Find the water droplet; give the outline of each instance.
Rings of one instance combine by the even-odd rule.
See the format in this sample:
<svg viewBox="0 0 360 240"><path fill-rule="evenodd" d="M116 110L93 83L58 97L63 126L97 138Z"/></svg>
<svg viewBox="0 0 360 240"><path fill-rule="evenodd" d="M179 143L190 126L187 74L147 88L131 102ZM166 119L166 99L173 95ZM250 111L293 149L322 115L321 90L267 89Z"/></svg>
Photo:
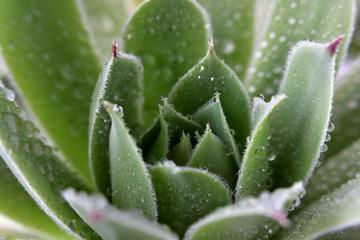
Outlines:
<svg viewBox="0 0 360 240"><path fill-rule="evenodd" d="M211 77L210 80L211 82L214 81L214 77Z"/></svg>
<svg viewBox="0 0 360 240"><path fill-rule="evenodd" d="M265 158L266 156L266 150L264 146L258 146L257 148L256 146L255 153L255 157L258 158Z"/></svg>
<svg viewBox="0 0 360 240"><path fill-rule="evenodd" d="M37 141L33 143L32 144L32 150L35 156L39 157L43 155L44 151L44 147L42 143Z"/></svg>
<svg viewBox="0 0 360 240"><path fill-rule="evenodd" d="M270 39L274 39L276 37L276 33L274 32L270 32L269 37Z"/></svg>
<svg viewBox="0 0 360 240"><path fill-rule="evenodd" d="M285 42L286 41L286 37L285 36L281 36L279 39L280 42Z"/></svg>
<svg viewBox="0 0 360 240"><path fill-rule="evenodd" d="M200 68L200 72L202 72L205 68L206 67L202 66Z"/></svg>
<svg viewBox="0 0 360 240"><path fill-rule="evenodd" d="M326 134L325 142L329 142L331 139L331 135L330 134Z"/></svg>
<svg viewBox="0 0 360 240"><path fill-rule="evenodd" d="M296 2L292 2L290 6L291 8L295 8L297 5L297 3Z"/></svg>
<svg viewBox="0 0 360 240"><path fill-rule="evenodd" d="M291 26L292 25L296 23L296 19L292 17L291 16L288 20L288 22Z"/></svg>
<svg viewBox="0 0 360 240"><path fill-rule="evenodd" d="M322 152L326 152L328 150L328 146L326 144L322 144L324 145L321 145L320 150Z"/></svg>
<svg viewBox="0 0 360 240"><path fill-rule="evenodd" d="M335 124L332 122L331 121L328 127L328 131L329 133L334 131L335 129Z"/></svg>

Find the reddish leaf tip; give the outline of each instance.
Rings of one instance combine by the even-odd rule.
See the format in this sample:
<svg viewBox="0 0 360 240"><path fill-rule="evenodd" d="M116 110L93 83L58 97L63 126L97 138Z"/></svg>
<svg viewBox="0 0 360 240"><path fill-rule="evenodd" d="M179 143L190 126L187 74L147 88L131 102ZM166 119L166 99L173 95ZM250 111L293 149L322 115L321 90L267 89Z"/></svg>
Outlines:
<svg viewBox="0 0 360 240"><path fill-rule="evenodd" d="M95 222L100 220L102 216L101 217L101 213L97 210L96 209L92 210L91 212L89 212L88 216L90 220L90 221Z"/></svg>
<svg viewBox="0 0 360 240"><path fill-rule="evenodd" d="M276 220L281 226L286 228L290 227L291 224L289 220L286 216L286 215L283 214L283 212L278 210L274 210L273 212L273 216L274 220Z"/></svg>
<svg viewBox="0 0 360 240"><path fill-rule="evenodd" d="M328 49L332 57L334 55L337 49L337 47L341 41L342 41L343 37L340 37L338 38L332 42L330 44L328 47Z"/></svg>
<svg viewBox="0 0 360 240"><path fill-rule="evenodd" d="M209 49L208 50L210 54L214 54L214 44L212 38L209 43Z"/></svg>
<svg viewBox="0 0 360 240"><path fill-rule="evenodd" d="M112 54L115 59L117 56L117 46L118 46L116 42L114 42L112 46Z"/></svg>

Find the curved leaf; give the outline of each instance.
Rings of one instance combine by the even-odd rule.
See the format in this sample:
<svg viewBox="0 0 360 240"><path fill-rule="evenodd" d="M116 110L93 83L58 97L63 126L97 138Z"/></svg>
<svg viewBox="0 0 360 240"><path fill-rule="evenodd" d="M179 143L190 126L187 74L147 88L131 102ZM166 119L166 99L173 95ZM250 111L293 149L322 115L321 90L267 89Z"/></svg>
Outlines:
<svg viewBox="0 0 360 240"><path fill-rule="evenodd" d="M149 218L154 219L156 218L157 212L154 194L152 187L151 181L141 155L135 143L125 126L122 117L122 110L116 106L105 101L104 105L110 116L112 121L109 143L110 169L112 197L112 201L114 205L121 209L128 210L137 210Z"/></svg>
<svg viewBox="0 0 360 240"><path fill-rule="evenodd" d="M188 166L191 167L203 169L222 177L229 185L231 190L235 188L236 182L237 167L234 163L233 159L228 155L228 151L222 142L213 134L211 132L210 126L208 126L204 134L195 148Z"/></svg>
<svg viewBox="0 0 360 240"><path fill-rule="evenodd" d="M117 55L115 48L114 50L115 58L112 56L100 75L93 93L90 112L89 127L89 155L90 167L93 179L99 190L106 194L110 186L109 165L109 155L108 151L111 120L103 105L104 101L112 102L121 106L125 114L124 119L132 133L136 134L140 130L141 124L142 94L142 66L138 59L133 56L126 54Z"/></svg>
<svg viewBox="0 0 360 240"><path fill-rule="evenodd" d="M220 1L216 0L197 0L206 10L209 14L211 19L211 24L213 31L215 49L219 56L225 60L241 79L246 72L247 67L250 60L254 34L253 33L254 29L253 22L254 24L255 0L224 0Z"/></svg>
<svg viewBox="0 0 360 240"><path fill-rule="evenodd" d="M307 193L302 202L302 206L320 198L321 196L333 191L340 186L345 183L350 179L354 178L360 171L360 139L338 154L332 157L325 162L315 171L313 176L311 177L308 185L306 188Z"/></svg>
<svg viewBox="0 0 360 240"><path fill-rule="evenodd" d="M360 225L360 203L359 199L360 189L360 178L351 180L340 188L329 194L323 196L319 201L315 202L301 212L292 219L293 223L291 228L288 230L283 230L273 239L316 239L322 235L343 230Z"/></svg>
<svg viewBox="0 0 360 240"><path fill-rule="evenodd" d="M1 185L0 192L0 219L8 218L4 222L0 220L0 236L4 237L9 236L14 236L22 238L51 239L70 239L72 238L59 228L37 205L31 197L24 190L24 189L7 167L3 160L0 157L0 181Z"/></svg>
<svg viewBox="0 0 360 240"><path fill-rule="evenodd" d="M0 30L1 34L0 43L2 53L13 80L31 114L35 117L51 144L56 145L59 150L58 155L70 163L83 178L92 184L88 163L87 150L87 132L90 98L100 67L98 60L93 52L86 33L81 23L79 15L74 0L66 0L59 2L35 0L31 1L21 0L19 1L0 1Z"/></svg>
<svg viewBox="0 0 360 240"><path fill-rule="evenodd" d="M177 81L179 76L181 76L197 62L199 58L205 54L207 42L209 38L208 28L209 24L204 12L195 1L185 0L151 0L149 1L144 1L139 5L134 13L129 20L124 30L123 36L124 42L124 51L125 51L140 57L144 66L144 94L145 98L144 109L145 124L151 123L157 109L157 105L161 98L167 96L171 88Z"/></svg>
<svg viewBox="0 0 360 240"><path fill-rule="evenodd" d="M237 200L249 195L254 197L264 190L268 188L269 174L269 161L275 160L275 155L268 145L269 133L269 128L268 124L269 118L272 112L286 97L284 95L273 97L269 103L265 103L261 98L254 98L254 107L253 111L254 125L251 136L244 154L237 184L236 195Z"/></svg>
<svg viewBox="0 0 360 240"><path fill-rule="evenodd" d="M320 44L308 42L301 42L296 45L289 56L289 61L280 92L285 94L288 98L274 110L270 119L270 130L271 138L269 142L276 155L276 160L270 164L274 171L272 177L274 181L274 188L291 185L293 182L301 180L306 184L315 167L324 143L328 126L330 116L334 79L334 50L339 42L338 40L330 44Z"/></svg>
<svg viewBox="0 0 360 240"><path fill-rule="evenodd" d="M159 208L159 223L165 223L182 237L185 232L187 227L199 218L204 216L218 207L226 205L231 202L230 194L227 188L218 177L197 169L176 167L172 162L167 162L163 164L155 166L151 171L151 175L157 197L157 201Z"/></svg>
<svg viewBox="0 0 360 240"><path fill-rule="evenodd" d="M180 143L177 144L170 150L169 155L169 159L176 163L176 165L181 166L186 166L190 159L192 146L191 143L190 136L187 134L185 134L183 133Z"/></svg>
<svg viewBox="0 0 360 240"><path fill-rule="evenodd" d="M310 1L296 0L292 1L284 0L276 0L270 5L269 10L272 11L264 30L264 35L259 43L258 47L254 52L245 83L247 88L253 97L262 93L267 100L276 93L281 83L282 75L285 66L286 56L292 45L299 41L306 39L319 42L328 42L340 36L344 36L344 44L340 47L337 62L340 63L349 45L352 31L354 27L355 11L355 0L326 0Z"/></svg>
<svg viewBox="0 0 360 240"><path fill-rule="evenodd" d="M250 106L248 94L240 81L233 71L217 58L214 52L212 43L210 43L209 50L206 56L193 68L184 76L179 81L170 92L169 98L169 102L174 105L175 109L184 114L192 114L210 100L211 100L215 93L219 93L223 109L229 125L235 134L234 136L237 142L241 144L244 144L250 130ZM239 148L241 152L243 147Z"/></svg>
<svg viewBox="0 0 360 240"><path fill-rule="evenodd" d="M359 121L360 109L360 98L359 94L360 88L360 57L356 62L351 70L345 77L341 79L336 86L334 95L332 115L331 120L335 127L334 131L330 133L331 135L331 141L327 143L329 147L327 152L325 153L325 157L328 158L337 154L357 140L360 135Z"/></svg>
<svg viewBox="0 0 360 240"><path fill-rule="evenodd" d="M203 125L209 124L211 128L215 135L219 137L227 148L228 154L232 156L236 162L237 166L240 166L241 160L239 151L233 135L235 133L230 129L223 111L219 95L216 95L210 102L198 110L194 115L195 120Z"/></svg>
<svg viewBox="0 0 360 240"><path fill-rule="evenodd" d="M13 102L14 94L1 86L0 91L0 154L17 179L42 210L61 228L76 238L86 238L92 235L92 231L75 213L64 201L61 196L60 191L65 188L72 187L81 190L90 190L88 186L72 171L67 164L61 161L53 154L53 150L42 142L38 135L38 131L32 123L23 118L24 113Z"/></svg>
<svg viewBox="0 0 360 240"><path fill-rule="evenodd" d="M63 190L63 195L66 200L75 210L103 239L110 240L123 240L136 239L159 240L175 240L179 238L164 226L158 224L132 211L121 211L117 208L109 204L103 196L99 195L87 195L84 193L77 193L72 189Z"/></svg>
<svg viewBox="0 0 360 240"><path fill-rule="evenodd" d="M253 197L244 199L235 204L219 209L193 224L186 233L185 240L204 240L221 240L244 239L266 239L279 229L279 224L284 227L288 226L289 222L286 216L288 208L293 200L298 200L304 192L304 188L301 182L299 182L287 189L279 189L272 193L264 193L259 196L259 198L253 198Z"/></svg>

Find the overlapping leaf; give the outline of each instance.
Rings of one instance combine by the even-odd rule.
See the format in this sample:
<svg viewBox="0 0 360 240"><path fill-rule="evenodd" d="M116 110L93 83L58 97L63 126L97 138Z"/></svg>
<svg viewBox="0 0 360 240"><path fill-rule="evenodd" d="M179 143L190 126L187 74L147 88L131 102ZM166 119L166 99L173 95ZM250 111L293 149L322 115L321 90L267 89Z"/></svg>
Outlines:
<svg viewBox="0 0 360 240"><path fill-rule="evenodd" d="M272 176L274 182L273 188L290 185L294 182L300 180L306 183L312 174L315 167L324 143L327 131L330 116L334 79L334 64L335 58L334 53L338 40L330 44L319 44L308 42L302 42L296 45L290 55L288 64L280 92L285 94L288 98L274 110L270 119L270 135L271 133L270 145L273 149L276 156L275 161L270 162L274 172Z"/></svg>
<svg viewBox="0 0 360 240"><path fill-rule="evenodd" d="M139 5L134 13L129 20L123 32L124 46L124 50L141 58L144 68L144 94L145 98L144 109L145 124L151 123L154 117L157 106L162 97L166 97L171 88L177 81L179 76L183 75L197 62L199 58L205 55L207 42L210 37L209 30L209 23L205 14L195 1L185 0L152 0L146 1Z"/></svg>
<svg viewBox="0 0 360 240"><path fill-rule="evenodd" d="M103 196L99 195L87 195L84 193L76 193L73 189L69 189L63 192L63 196L82 218L104 239L109 240L123 240L136 239L159 240L175 240L179 238L166 227L153 222L142 216L132 211L121 211L117 208L109 204Z"/></svg>
<svg viewBox="0 0 360 240"><path fill-rule="evenodd" d="M344 41L340 49L337 59L339 64L342 59L348 47L350 40L354 22L355 12L355 0L321 0L317 1L301 0L295 0L291 1L285 0L274 0L269 6L268 11L271 11L271 15L265 20L268 20L262 34L262 38L253 53L253 59L246 78L246 86L252 96L263 94L267 100L274 94L275 94L281 83L281 77L284 70L287 53L296 42L306 39L319 42L328 42L340 36L344 36Z"/></svg>
<svg viewBox="0 0 360 240"><path fill-rule="evenodd" d="M122 107L125 114L124 119L134 136L140 131L142 120L142 114L141 114L143 98L142 97L142 66L138 59L133 56L126 54L122 54L118 55L116 51L116 46L114 46L113 55L107 63L99 77L93 93L90 113L89 134L89 160L93 179L100 191L107 193L110 187L109 162L108 148L109 144L109 137L111 122L110 117L103 105L104 101L108 101L113 103L118 104Z"/></svg>
<svg viewBox="0 0 360 240"><path fill-rule="evenodd" d="M59 226L73 236L80 238L86 238L93 235L91 230L62 199L60 191L71 186L80 190L91 190L79 179L77 174L70 170L68 165L57 158L53 153L51 148L43 144L38 135L38 131L32 123L23 118L23 114L13 101L14 94L9 90L2 87L0 91L0 153L9 168L25 189L43 211Z"/></svg>

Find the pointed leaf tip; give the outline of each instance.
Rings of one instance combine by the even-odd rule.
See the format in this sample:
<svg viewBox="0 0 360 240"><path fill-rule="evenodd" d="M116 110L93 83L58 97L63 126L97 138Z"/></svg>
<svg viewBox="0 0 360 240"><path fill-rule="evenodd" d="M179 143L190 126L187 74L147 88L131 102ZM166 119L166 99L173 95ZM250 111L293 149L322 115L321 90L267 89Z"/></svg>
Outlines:
<svg viewBox="0 0 360 240"><path fill-rule="evenodd" d="M112 54L115 59L117 56L117 46L118 46L117 42L113 42L112 47Z"/></svg>
<svg viewBox="0 0 360 240"><path fill-rule="evenodd" d="M208 50L209 54L214 54L214 45L213 40L212 38L209 42L209 46Z"/></svg>
<svg viewBox="0 0 360 240"><path fill-rule="evenodd" d="M337 49L337 47L339 44L343 39L343 37L338 37L337 39L330 43L330 46L329 44L328 49L332 57L334 55Z"/></svg>

